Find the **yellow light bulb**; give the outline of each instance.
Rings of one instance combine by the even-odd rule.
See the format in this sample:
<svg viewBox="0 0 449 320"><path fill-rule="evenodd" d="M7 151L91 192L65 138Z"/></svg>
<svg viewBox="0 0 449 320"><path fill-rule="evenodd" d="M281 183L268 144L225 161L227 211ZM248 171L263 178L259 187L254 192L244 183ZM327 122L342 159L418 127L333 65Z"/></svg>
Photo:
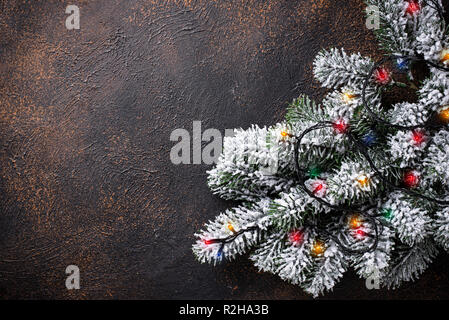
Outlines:
<svg viewBox="0 0 449 320"><path fill-rule="evenodd" d="M446 108L440 111L439 116L441 120L445 122L449 122L449 107L446 107Z"/></svg>
<svg viewBox="0 0 449 320"><path fill-rule="evenodd" d="M317 256L323 254L325 251L325 246L323 242L319 240L315 242L312 249L312 253Z"/></svg>
<svg viewBox="0 0 449 320"><path fill-rule="evenodd" d="M228 223L227 227L231 232L236 233L235 229L234 228L231 223Z"/></svg>
<svg viewBox="0 0 449 320"><path fill-rule="evenodd" d="M357 180L361 187L367 187L369 185L370 179L365 175L360 175L357 179Z"/></svg>
<svg viewBox="0 0 449 320"><path fill-rule="evenodd" d="M351 102L352 99L356 97L357 96L353 94L348 92L344 92L342 96L345 103L347 103Z"/></svg>
<svg viewBox="0 0 449 320"><path fill-rule="evenodd" d="M360 218L359 215L352 215L349 222L351 228L353 229L357 229L361 227L362 223Z"/></svg>
<svg viewBox="0 0 449 320"><path fill-rule="evenodd" d="M282 130L280 134L281 134L282 138L284 139L288 137L292 137L292 133L291 135L287 130Z"/></svg>
<svg viewBox="0 0 449 320"><path fill-rule="evenodd" d="M447 49L446 49L442 51L441 56L441 62L444 63L448 61L449 59L449 50Z"/></svg>

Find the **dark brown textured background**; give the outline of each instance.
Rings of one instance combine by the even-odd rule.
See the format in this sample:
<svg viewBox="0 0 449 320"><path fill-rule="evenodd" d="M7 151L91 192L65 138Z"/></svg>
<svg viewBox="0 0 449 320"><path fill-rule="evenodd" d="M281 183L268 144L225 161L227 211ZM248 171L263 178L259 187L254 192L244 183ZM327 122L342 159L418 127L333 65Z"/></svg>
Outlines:
<svg viewBox="0 0 449 320"><path fill-rule="evenodd" d="M110 0L44 1L0 0L0 10L0 298L60 298L77 299L100 298L193 299L310 299L300 288L286 283L275 276L257 272L246 257L214 268L196 263L191 251L193 235L205 222L232 205L212 195L206 186L206 165L173 165L168 158L173 143L169 139L170 133L178 127L192 131L192 120L203 120L203 129L245 127L253 123L268 125L282 119L287 103L303 92L319 100L324 92L312 78L312 62L319 49L335 46L379 58L381 54L370 31L365 28L363 0L179 1ZM397 298L448 299L448 256L442 253L420 280L395 291L369 290L351 271L327 298ZM78 265L81 271L81 290L68 291L65 287L65 267L70 264ZM65 8L69 4L79 5L81 12L81 30L67 30Z"/></svg>

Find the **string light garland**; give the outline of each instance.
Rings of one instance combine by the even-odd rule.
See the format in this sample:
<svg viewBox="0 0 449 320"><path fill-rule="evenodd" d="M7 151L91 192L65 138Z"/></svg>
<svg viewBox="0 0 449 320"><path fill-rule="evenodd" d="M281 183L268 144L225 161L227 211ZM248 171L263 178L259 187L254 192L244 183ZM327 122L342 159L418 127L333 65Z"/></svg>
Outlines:
<svg viewBox="0 0 449 320"><path fill-rule="evenodd" d="M223 249L224 245L233 241L239 236L242 235L247 232L258 231L259 231L259 227L257 226L249 226L248 228L242 229L227 237L223 238L204 239L202 240L205 245L220 244L221 244L219 251Z"/></svg>
<svg viewBox="0 0 449 320"><path fill-rule="evenodd" d="M449 206L449 201L435 198L412 190L419 185L419 173L413 169L404 173L403 180L403 186L394 185L390 180L385 177L375 165L367 150L378 138L372 130L360 140L351 130L350 126L342 118L334 122L328 121L322 121L315 124L306 129L298 136L293 135L284 130L280 132L283 138L289 137L294 139L294 162L299 185L309 196L338 213L343 213L340 219L346 219L348 214L352 214L353 216L350 220L350 226L358 237L369 237L375 239L369 247L358 249L352 249L347 245L341 242L337 235L315 225L305 225L304 228L312 228L328 238L332 239L343 251L352 254L361 254L375 250L379 240L379 229L382 229L382 225L375 217L365 213L354 218L354 211L367 212L374 206L369 201L348 205L343 204L337 205L329 203L322 197L317 196L317 192L323 188L310 190L305 186L306 176L317 179L321 174L321 170L316 167L307 170L299 166L299 146L303 138L310 132L331 127L339 134L345 134L354 147L367 161L377 177L385 184L389 186L394 190L400 190L412 196L426 200L442 206ZM423 62L432 67L442 71L449 72L449 68L445 66L449 61L449 49L444 49L441 53L440 65L418 56L410 56L391 55L374 64L366 76L362 88L361 98L363 107L373 121L373 127L380 125L384 127L404 131L412 131L413 140L420 146L426 139L425 130L438 129L447 129L446 123L449 123L449 106L445 107L437 114L442 123L432 123L431 118L426 122L411 126L400 125L391 123L381 118L370 108L366 98L366 91L372 79L378 84L384 86L393 81L390 70L381 66L389 61L395 61L399 70L408 70L413 62ZM228 225L228 229L234 233L230 236L220 239L203 239L204 245L221 244L217 254L221 256L225 244L233 241L239 236L247 232L260 231L259 226L253 226L237 231ZM312 254L318 256L323 254L326 250L325 241L316 240L311 250ZM303 241L304 232L294 231L288 235L291 244L295 245ZM443 10L435 0L422 0L423 4L428 5L436 10L443 19ZM419 3L410 0L406 12L412 15L421 10ZM373 231L372 235L360 229L362 223L359 223L361 216ZM385 209L379 216L390 220L393 216L392 209ZM343 94L343 100L348 103L357 96L347 92ZM369 185L369 179L366 175L363 179L357 179L361 186Z"/></svg>
<svg viewBox="0 0 449 320"><path fill-rule="evenodd" d="M303 131L299 137L296 137L296 140L294 144L294 163L300 187L310 196L319 202L337 211L348 211L352 210L356 211L361 208L365 207L370 206L369 202L358 204L352 206L340 205L335 205L328 202L322 198L317 196L310 191L307 187L305 183L306 179L306 170L299 167L299 146L301 143L303 138L309 133L313 131L334 126L334 123L329 121L322 121L310 127Z"/></svg>
<svg viewBox="0 0 449 320"><path fill-rule="evenodd" d="M348 136L353 143L368 162L370 166L375 173L384 183L388 185L394 190L401 190L406 193L412 196L421 198L437 204L445 206L449 205L449 201L445 200L437 199L433 197L425 195L419 192L416 192L408 188L404 188L395 185L381 173L379 169L375 166L374 162L361 142L356 139L352 133L348 133Z"/></svg>
<svg viewBox="0 0 449 320"><path fill-rule="evenodd" d="M397 61L397 59L402 59L408 63L415 62L424 62L429 65L439 70L449 72L449 68L417 56L404 56L392 55L384 58L380 61L375 64L374 65L365 77L364 83L362 89L362 105L374 122L381 125L395 129L404 131L409 130L420 129L429 129L442 127L442 124L434 124L430 121L411 126L406 126L395 124L390 123L384 119L381 118L372 110L367 102L366 95L366 91L368 87L370 80L377 69L378 70L384 63L391 61Z"/></svg>
<svg viewBox="0 0 449 320"><path fill-rule="evenodd" d="M369 201L364 203L356 204L349 206L343 204L341 205L335 205L330 203L321 197L319 197L308 189L305 184L305 176L307 171L299 167L299 146L303 138L312 131L330 127L334 127L334 123L329 121L322 121L308 128L302 132L300 136L297 137L294 145L294 162L300 187L310 196L319 202L331 208L336 212L343 213L342 218L346 217L349 212L359 211L366 212L373 206ZM341 242L337 235L331 233L324 229L320 229L316 226L307 226L317 230L324 235L330 238L345 252L351 254L361 254L373 251L377 248L379 231L378 229L378 225L374 217L367 215L363 215L372 225L374 230L373 243L368 248L352 249L349 246Z"/></svg>
<svg viewBox="0 0 449 320"><path fill-rule="evenodd" d="M319 122L303 131L299 137L296 137L294 152L295 158L295 165L299 181L302 188L308 195L314 198L321 203L337 211L348 211L368 205L368 203L356 204L351 206L335 205L329 203L308 190L305 185L304 174L305 170L299 167L299 146L303 138L310 132L328 127L332 127L336 131L341 134L347 134L349 139L365 158L368 162L370 166L380 178L384 182L394 189L399 189L411 195L442 205L449 205L449 201L441 200L410 190L412 185L405 183L406 188L394 185L385 177L381 173L374 164L366 149L364 144L355 137L350 131L349 125L341 119L335 122L325 121ZM381 75L379 82L384 84L388 78L390 82L388 71L379 67L387 61L400 58L407 63L411 61L424 61L428 64L440 70L449 71L449 69L418 57L410 56L397 56L393 55L385 58L373 66L365 79L362 91L362 105L371 117L373 118L374 124L381 124L386 127L394 128L400 130L411 130L441 127L441 125L435 125L428 123L421 124L413 126L403 126L389 123L375 114L369 107L366 101L366 91L369 80L377 69L377 75ZM375 226L375 245L359 252L367 252L370 250L374 250L377 245L378 240L377 227L377 223L373 218L373 223ZM341 246L343 250L353 252L338 241L335 241ZM367 184L370 180L363 178L361 184ZM418 141L425 138L417 134L416 137ZM415 182L415 179L408 182Z"/></svg>
<svg viewBox="0 0 449 320"><path fill-rule="evenodd" d="M295 165L300 185L305 192L310 196L314 198L321 203L337 211L346 212L365 207L369 205L369 203L357 204L351 206L339 205L335 205L331 204L322 198L318 197L305 186L305 179L304 174L305 170L299 167L299 146L303 138L310 132L328 127L333 127L334 123L327 121L322 121L304 130L300 136L296 138L294 151ZM357 140L353 134L347 131L346 133L352 142L365 158L376 173L385 183L396 189L400 189L409 194L443 205L449 205L449 201L436 199L413 191L408 188L403 188L400 186L393 185L388 179L384 177L374 164L373 160L371 158L361 142ZM375 250L378 242L378 234L377 221L371 217L371 222L374 226L375 234L374 236L375 240L372 246L368 248L359 250L355 250L350 249L339 241L337 238L330 234L328 234L344 251L352 253L363 253Z"/></svg>
<svg viewBox="0 0 449 320"><path fill-rule="evenodd" d="M395 288L418 277L430 264L439 249L447 250L449 246L447 210L449 206L447 156L449 102L446 95L449 75L444 69L449 66L449 60L444 60L448 44L443 21L438 20L438 13L425 5L423 0L416 0L419 6L417 13L406 13L409 0L382 0L378 8L381 24L376 35L383 49L393 53L384 65L358 52L350 53L343 48L322 48L313 61L313 76L326 92L320 102L303 93L289 104L283 119L271 125L253 125L246 129L238 129L234 138L227 141L214 168L208 172L207 184L213 193L222 198L233 201L233 208L222 212L202 227L191 249L199 262L217 265L225 258L231 260L242 255L247 256L258 270L279 275L281 279L299 286L315 298L334 287L347 271L352 270L369 281L375 272L381 287ZM367 0L367 5L378 5L379 0ZM232 223L235 233L228 228L228 222ZM265 169L268 164L273 169L268 173ZM203 239L209 240L210 246L204 244ZM255 230L243 229L253 225Z"/></svg>

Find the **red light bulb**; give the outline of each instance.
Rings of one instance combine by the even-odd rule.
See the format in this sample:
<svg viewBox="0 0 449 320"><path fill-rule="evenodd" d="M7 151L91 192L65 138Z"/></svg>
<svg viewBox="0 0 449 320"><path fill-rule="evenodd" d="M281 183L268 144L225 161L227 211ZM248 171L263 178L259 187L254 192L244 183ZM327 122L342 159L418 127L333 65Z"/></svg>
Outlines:
<svg viewBox="0 0 449 320"><path fill-rule="evenodd" d="M419 3L418 3L413 0L411 0L410 2L409 0L408 6L406 10L407 13L411 15L413 15L419 11L420 9Z"/></svg>
<svg viewBox="0 0 449 320"><path fill-rule="evenodd" d="M414 130L412 133L412 137L416 145L420 146L426 139L426 137L424 133L422 131Z"/></svg>
<svg viewBox="0 0 449 320"><path fill-rule="evenodd" d="M327 186L325 181L321 179L316 179L318 180L311 180L307 181L308 189L311 190L314 195L318 197L324 197L326 193L327 189Z"/></svg>
<svg viewBox="0 0 449 320"><path fill-rule="evenodd" d="M415 171L409 171L405 173L403 179L405 186L409 188L413 188L419 185L419 174Z"/></svg>
<svg viewBox="0 0 449 320"><path fill-rule="evenodd" d="M290 232L288 236L289 240L294 246L298 246L302 244L304 239L304 234L299 230L294 230Z"/></svg>
<svg viewBox="0 0 449 320"><path fill-rule="evenodd" d="M356 234L358 238L362 238L366 236L366 233L362 230L360 229L356 231Z"/></svg>
<svg viewBox="0 0 449 320"><path fill-rule="evenodd" d="M342 134L346 133L349 127L349 126L344 120L340 119L333 123L333 127L336 132L340 134Z"/></svg>
<svg viewBox="0 0 449 320"><path fill-rule="evenodd" d="M378 83L382 85L384 85L388 84L391 80L391 78L389 70L383 67L381 67L377 69L374 74L375 80Z"/></svg>
<svg viewBox="0 0 449 320"><path fill-rule="evenodd" d="M215 241L213 240L204 239L203 241L205 245L209 245L215 243Z"/></svg>
<svg viewBox="0 0 449 320"><path fill-rule="evenodd" d="M324 186L322 185L324 184L319 183L321 184L317 184L319 185L313 190L313 193L317 193L321 190L322 190Z"/></svg>

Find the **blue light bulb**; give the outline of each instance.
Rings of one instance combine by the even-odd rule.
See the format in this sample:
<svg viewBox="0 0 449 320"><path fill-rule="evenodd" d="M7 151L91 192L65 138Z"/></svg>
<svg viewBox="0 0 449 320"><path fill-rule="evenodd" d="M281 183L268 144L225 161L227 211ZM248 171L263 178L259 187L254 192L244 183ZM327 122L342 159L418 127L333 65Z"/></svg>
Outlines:
<svg viewBox="0 0 449 320"><path fill-rule="evenodd" d="M409 68L409 61L406 59L402 58L398 58L397 61L397 69L399 69L401 71L407 71Z"/></svg>
<svg viewBox="0 0 449 320"><path fill-rule="evenodd" d="M377 137L375 133L376 132L371 131L369 132L363 136L362 141L366 146L370 147L374 145L377 141Z"/></svg>
<svg viewBox="0 0 449 320"><path fill-rule="evenodd" d="M221 246L218 251L216 257L218 258L216 259L221 261L222 259L223 248Z"/></svg>

